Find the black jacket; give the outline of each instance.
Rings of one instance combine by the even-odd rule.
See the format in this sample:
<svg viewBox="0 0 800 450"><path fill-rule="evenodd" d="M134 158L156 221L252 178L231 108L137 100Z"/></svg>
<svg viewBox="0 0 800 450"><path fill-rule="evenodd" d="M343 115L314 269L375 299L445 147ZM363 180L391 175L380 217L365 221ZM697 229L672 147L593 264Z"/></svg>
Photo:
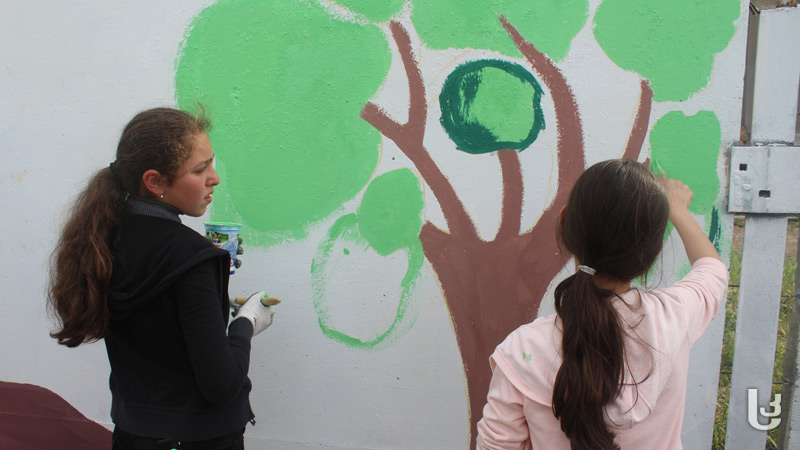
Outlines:
<svg viewBox="0 0 800 450"><path fill-rule="evenodd" d="M202 236L179 222L177 210L167 205L131 196L115 253L108 304L110 319L109 333L105 341L111 368L112 418L116 426L133 435L191 441L209 439L240 430L254 417L248 400L251 386L248 376L252 324L245 320L235 321L226 333L229 318L228 287L230 257L227 251L217 248Z"/></svg>

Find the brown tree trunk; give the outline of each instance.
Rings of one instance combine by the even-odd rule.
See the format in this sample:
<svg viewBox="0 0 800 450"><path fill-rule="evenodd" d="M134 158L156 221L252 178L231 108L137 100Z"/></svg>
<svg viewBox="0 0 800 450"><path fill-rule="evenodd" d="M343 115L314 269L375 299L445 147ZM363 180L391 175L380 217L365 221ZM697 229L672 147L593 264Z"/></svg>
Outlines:
<svg viewBox="0 0 800 450"><path fill-rule="evenodd" d="M489 243L474 236L463 237L443 232L428 222L423 228L420 237L425 254L435 270L446 301L458 342L467 383L470 415L471 448L475 448L478 421L482 418L482 409L485 403L492 374L488 360L495 348L510 332L536 318L540 304L550 282L563 266L567 258L559 254L555 240L555 223L547 224L539 222L535 233L499 238Z"/></svg>

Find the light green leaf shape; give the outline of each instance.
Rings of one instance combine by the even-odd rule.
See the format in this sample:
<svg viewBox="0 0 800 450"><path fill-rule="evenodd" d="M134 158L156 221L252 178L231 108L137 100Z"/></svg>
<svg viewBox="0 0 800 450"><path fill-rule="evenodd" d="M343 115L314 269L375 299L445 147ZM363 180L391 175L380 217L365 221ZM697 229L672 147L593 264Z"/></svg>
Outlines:
<svg viewBox="0 0 800 450"><path fill-rule="evenodd" d="M381 23L389 20L402 9L405 0L337 0L336 3L364 16L375 23Z"/></svg>
<svg viewBox="0 0 800 450"><path fill-rule="evenodd" d="M408 268L401 282L401 291L394 320L386 330L371 338L356 337L338 328L331 316L330 301L327 294L327 285L330 278L336 276L335 265L339 259L350 257L353 252L347 249L362 250L369 245L360 234L356 214L348 214L341 217L331 226L325 238L319 245L311 267L313 298L313 305L317 314L320 328L325 336L350 348L355 349L376 351L385 348L394 343L413 327L418 313L418 305L415 299L415 291L421 276L424 256L421 244L418 239L411 242L407 248L408 258ZM345 245L343 252L334 252L334 249Z"/></svg>
<svg viewBox="0 0 800 450"><path fill-rule="evenodd" d="M582 28L588 16L588 0L495 0L475 1L453 0L412 0L412 19L418 34L427 47L434 49L468 48L494 50L511 57L520 57L519 52L499 21L499 15L503 15L521 34L526 40L533 43L538 50L546 54L555 61L559 61L567 55L572 40Z"/></svg>
<svg viewBox="0 0 800 450"><path fill-rule="evenodd" d="M378 254L386 256L401 248L408 247L419 240L418 236L422 225L422 214L424 203L422 187L416 175L410 169L399 169L381 175L373 179L365 192L357 213L358 227L360 233Z"/></svg>
<svg viewBox="0 0 800 450"><path fill-rule="evenodd" d="M682 101L708 84L710 77L715 55L726 47L736 30L734 22L738 19L740 11L740 0L615 0L605 0L598 8L594 17L594 34L597 41L611 60L621 68L635 72L649 80L656 101Z"/></svg>
<svg viewBox="0 0 800 450"><path fill-rule="evenodd" d="M458 66L446 79L440 96L441 124L460 151L477 154L506 149L523 150L531 145L545 126L544 115L541 107L542 89L532 74L520 65L500 60L477 60Z"/></svg>
<svg viewBox="0 0 800 450"><path fill-rule="evenodd" d="M651 167L656 174L665 173L668 177L682 180L692 191L694 196L689 210L696 214L704 214L712 210L720 188L720 183L717 173L717 163L720 152L721 138L721 127L717 116L711 111L700 111L692 116L687 116L679 111L672 111L661 117L650 131Z"/></svg>
<svg viewBox="0 0 800 450"><path fill-rule="evenodd" d="M330 16L318 4L284 0L223 0L204 9L194 20L186 33L176 70L176 90L179 107L192 110L199 101L208 109L213 125L210 136L217 158L217 167L224 180L216 190L212 219L216 221L236 221L246 224L243 233L252 244L268 245L305 237L310 227L329 215L362 189L372 176L379 157L380 134L358 116L361 109L381 85L388 71L391 56L384 34L376 27L340 21Z"/></svg>

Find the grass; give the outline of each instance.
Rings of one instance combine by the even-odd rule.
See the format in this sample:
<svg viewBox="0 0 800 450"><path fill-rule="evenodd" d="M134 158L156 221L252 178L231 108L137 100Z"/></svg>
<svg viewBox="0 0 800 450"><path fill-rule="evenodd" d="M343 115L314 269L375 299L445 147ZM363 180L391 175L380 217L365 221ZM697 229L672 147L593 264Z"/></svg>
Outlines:
<svg viewBox="0 0 800 450"><path fill-rule="evenodd" d="M738 294L738 287L740 279L742 250L734 248L731 253L730 272L730 286L726 306L723 342L714 431L712 445L712 450L724 450L728 402L730 393L731 372L733 360ZM783 391L783 376L782 369L791 312L795 297L795 276L797 264L797 255L787 257L784 264L781 302L773 378L773 387L772 396ZM777 428L768 432L766 450L777 450ZM796 230L798 225L797 221L791 221L790 226Z"/></svg>

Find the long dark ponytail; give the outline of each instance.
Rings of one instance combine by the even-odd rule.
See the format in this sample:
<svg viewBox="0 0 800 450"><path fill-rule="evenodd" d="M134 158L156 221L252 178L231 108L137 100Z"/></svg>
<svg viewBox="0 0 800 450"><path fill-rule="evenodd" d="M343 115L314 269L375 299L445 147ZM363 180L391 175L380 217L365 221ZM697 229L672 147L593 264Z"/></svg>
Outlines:
<svg viewBox="0 0 800 450"><path fill-rule="evenodd" d="M138 113L125 127L118 145L115 162L97 172L76 200L52 256L48 297L48 305L60 327L50 334L61 344L74 348L84 342L97 340L106 336L108 328L108 314L106 299L110 286L113 261L113 250L120 232L125 201L129 194L147 195L140 189L140 181L145 170L155 169L166 178L167 182L172 182L189 156L191 139L195 134L206 130L210 125L203 115L195 117L185 112L169 108L157 108Z"/></svg>
<svg viewBox="0 0 800 450"><path fill-rule="evenodd" d="M111 169L105 167L94 175L77 199L70 218L62 230L58 245L54 253L49 299L52 308L61 320L62 328L50 335L63 344L73 348L88 339L98 339L106 334L107 327L105 298L111 277L113 240L119 227L121 212L126 195L114 180Z"/></svg>
<svg viewBox="0 0 800 450"><path fill-rule="evenodd" d="M629 160L610 160L592 166L581 175L572 190L559 227L558 236L562 246L584 265L596 270L597 275L624 282L628 282L646 273L660 252L669 212L667 197L651 172L642 164ZM593 274L579 270L555 288L555 308L562 326L562 364L556 377L553 393L553 410L570 442L573 450L593 449L618 450L614 435L606 423L605 407L620 393L625 369L624 329L613 303L614 292L600 288L595 282Z"/></svg>

